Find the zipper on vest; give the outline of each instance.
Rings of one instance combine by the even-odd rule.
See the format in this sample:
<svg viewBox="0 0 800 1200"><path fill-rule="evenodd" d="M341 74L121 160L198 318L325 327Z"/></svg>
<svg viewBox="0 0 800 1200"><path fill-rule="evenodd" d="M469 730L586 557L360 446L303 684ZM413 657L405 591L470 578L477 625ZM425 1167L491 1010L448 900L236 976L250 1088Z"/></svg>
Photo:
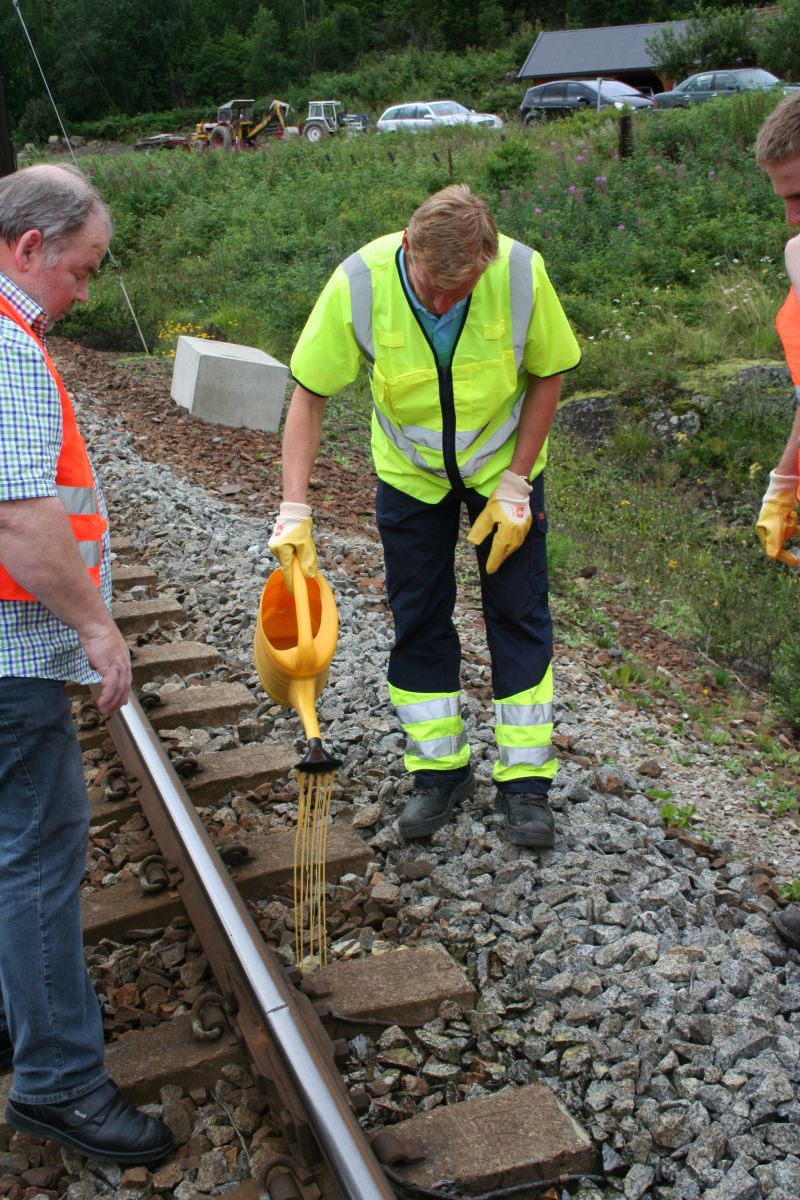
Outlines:
<svg viewBox="0 0 800 1200"><path fill-rule="evenodd" d="M462 490L464 485L458 469L456 454L456 420L452 371L450 367L442 367L437 364L440 404L442 415L442 446L444 466L451 487L455 490Z"/></svg>
<svg viewBox="0 0 800 1200"><path fill-rule="evenodd" d="M395 257L397 276L409 307L418 327L429 347L437 370L440 409L442 414L442 445L443 463L451 488L461 491L465 486L458 470L456 451L456 420L452 369L452 365L471 305L472 293L467 297L460 324L453 343L449 366L442 366L434 345L413 303L400 267L400 255L402 247L398 247Z"/></svg>

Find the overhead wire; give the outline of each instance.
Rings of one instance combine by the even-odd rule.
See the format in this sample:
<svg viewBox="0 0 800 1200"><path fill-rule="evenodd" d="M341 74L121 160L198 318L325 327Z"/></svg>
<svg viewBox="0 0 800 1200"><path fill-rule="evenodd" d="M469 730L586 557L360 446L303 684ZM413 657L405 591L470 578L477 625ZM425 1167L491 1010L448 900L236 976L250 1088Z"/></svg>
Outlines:
<svg viewBox="0 0 800 1200"><path fill-rule="evenodd" d="M71 139L68 135L63 121L43 68L38 56L26 23L20 8L19 0L11 0L20 22L22 29L43 82L46 91L74 165L80 170ZM118 284L122 292L146 355L150 357L150 351L145 338L123 279L121 268L113 253L109 247L107 254L109 262L115 272Z"/></svg>

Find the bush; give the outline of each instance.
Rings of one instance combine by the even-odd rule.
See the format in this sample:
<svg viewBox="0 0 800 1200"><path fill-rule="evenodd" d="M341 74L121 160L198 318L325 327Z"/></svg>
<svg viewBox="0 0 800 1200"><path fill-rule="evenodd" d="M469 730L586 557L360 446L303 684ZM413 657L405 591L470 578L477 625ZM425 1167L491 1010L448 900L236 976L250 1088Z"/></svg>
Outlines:
<svg viewBox="0 0 800 1200"><path fill-rule="evenodd" d="M787 634L781 642L774 657L772 669L772 690L778 710L800 731L800 643L793 632Z"/></svg>

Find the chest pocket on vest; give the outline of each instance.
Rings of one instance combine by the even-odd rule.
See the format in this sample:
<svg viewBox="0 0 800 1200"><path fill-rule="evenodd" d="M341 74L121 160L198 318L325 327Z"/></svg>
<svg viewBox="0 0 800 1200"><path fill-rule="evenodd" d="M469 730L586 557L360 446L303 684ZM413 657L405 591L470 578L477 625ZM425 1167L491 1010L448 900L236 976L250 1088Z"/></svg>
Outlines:
<svg viewBox="0 0 800 1200"><path fill-rule="evenodd" d="M393 421L399 425L424 425L429 428L441 430L441 416L438 387L438 376L434 367L387 376L375 362L373 373L373 394Z"/></svg>
<svg viewBox="0 0 800 1200"><path fill-rule="evenodd" d="M504 418L508 411L510 399L516 398L519 386L513 349L501 352L496 358L469 363L456 364L453 369L453 384L458 427L460 431L476 432L482 429L500 413Z"/></svg>

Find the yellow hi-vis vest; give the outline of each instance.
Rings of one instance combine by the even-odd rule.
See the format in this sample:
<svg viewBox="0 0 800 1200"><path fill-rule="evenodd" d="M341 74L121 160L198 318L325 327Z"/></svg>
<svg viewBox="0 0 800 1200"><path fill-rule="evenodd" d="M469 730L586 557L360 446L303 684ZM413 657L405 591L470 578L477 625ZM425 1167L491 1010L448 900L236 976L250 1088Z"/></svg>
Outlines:
<svg viewBox="0 0 800 1200"><path fill-rule="evenodd" d="M787 297L776 318L776 327L783 346L787 363L796 392L798 405L800 402L800 302L794 288L790 287ZM797 474L800 479L800 440L798 440ZM800 500L800 483L797 494Z"/></svg>
<svg viewBox="0 0 800 1200"><path fill-rule="evenodd" d="M448 490L466 485L488 496L513 456L522 403L531 374L546 377L574 367L580 358L577 342L536 252L501 234L498 258L485 269L468 300L450 366L441 365L408 297L397 260L403 237L397 232L368 244L341 264L322 293L306 325L291 360L291 372L300 384L318 395L332 395L355 379L362 362L367 363L373 400L372 451L378 477L425 502L436 503ZM534 477L546 465L546 442L531 473ZM538 336L531 338L532 320Z"/></svg>

